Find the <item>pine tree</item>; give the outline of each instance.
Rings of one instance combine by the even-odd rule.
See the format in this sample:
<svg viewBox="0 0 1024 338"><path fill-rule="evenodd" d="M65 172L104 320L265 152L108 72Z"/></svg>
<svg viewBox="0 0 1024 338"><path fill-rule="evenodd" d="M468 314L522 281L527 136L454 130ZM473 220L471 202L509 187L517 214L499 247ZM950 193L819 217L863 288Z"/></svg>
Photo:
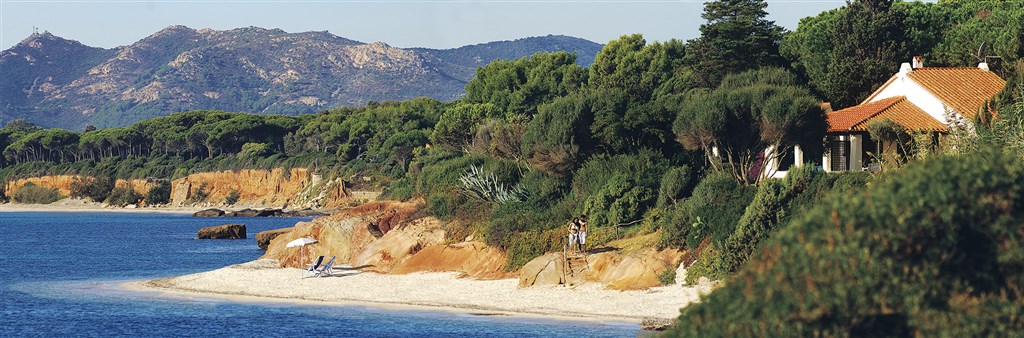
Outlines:
<svg viewBox="0 0 1024 338"><path fill-rule="evenodd" d="M708 22L700 27L701 37L688 41L686 61L695 71L696 82L705 87L715 87L725 75L768 66L780 66L783 60L779 54L779 45L783 30L772 21L766 20L766 13L767 2L763 0L719 0L706 3L702 17Z"/></svg>
<svg viewBox="0 0 1024 338"><path fill-rule="evenodd" d="M857 104L899 69L900 63L909 61L910 57L907 47L907 29L905 13L897 8L893 8L893 0L859 0L850 3L834 24L831 39L835 43L828 69L828 76L823 85L823 91L834 107L849 107Z"/></svg>

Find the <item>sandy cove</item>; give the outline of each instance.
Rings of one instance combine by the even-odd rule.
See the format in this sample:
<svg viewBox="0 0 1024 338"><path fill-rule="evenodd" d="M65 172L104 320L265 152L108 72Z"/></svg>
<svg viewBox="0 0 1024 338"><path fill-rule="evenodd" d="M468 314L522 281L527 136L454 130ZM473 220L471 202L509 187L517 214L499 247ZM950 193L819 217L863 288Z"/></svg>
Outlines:
<svg viewBox="0 0 1024 338"><path fill-rule="evenodd" d="M107 212L130 213L155 213L178 214L190 214L208 208L202 207L169 207L165 206L157 207L126 208L118 207L104 207L101 203L87 202L77 199L64 199L50 204L30 204L12 203L0 204L0 212Z"/></svg>
<svg viewBox="0 0 1024 338"><path fill-rule="evenodd" d="M278 261L264 259L201 273L160 279L125 283L123 288L140 291L159 291L173 296L214 298L237 301L251 300L282 301L328 305L359 305L383 307L407 307L477 313L626 322L638 323L646 317L671 319L679 316L679 309L699 300L700 295L710 292L713 287L709 284L694 286L671 285L642 291L619 291L607 290L595 283L572 287L556 286L538 286L519 289L517 279L479 280L459 277L459 273L426 272L400 275L381 274L361 271L348 267L337 268L335 276L318 278L306 277L303 270L292 268L278 268Z"/></svg>

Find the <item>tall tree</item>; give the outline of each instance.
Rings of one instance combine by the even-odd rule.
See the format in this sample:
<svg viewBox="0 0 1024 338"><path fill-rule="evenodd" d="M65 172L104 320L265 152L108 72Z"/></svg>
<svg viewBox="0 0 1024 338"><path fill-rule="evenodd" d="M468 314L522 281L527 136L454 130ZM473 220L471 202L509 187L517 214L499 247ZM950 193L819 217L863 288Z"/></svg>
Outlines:
<svg viewBox="0 0 1024 338"><path fill-rule="evenodd" d="M694 70L697 82L704 87L714 87L725 75L768 66L777 66L782 64L782 59L779 53L779 44L784 30L772 21L766 19L767 2L763 0L718 0L705 3L703 18L708 22L700 27L701 34L699 38L688 41L686 61Z"/></svg>
<svg viewBox="0 0 1024 338"><path fill-rule="evenodd" d="M849 107L857 104L898 70L900 63L909 61L911 56L907 48L907 27L905 21L906 16L902 9L893 7L893 0L860 0L849 3L847 10L840 14L833 28L832 37L835 45L828 68L829 75L823 83L823 91L835 107Z"/></svg>
<svg viewBox="0 0 1024 338"><path fill-rule="evenodd" d="M795 77L784 70L777 68L767 68L727 76L720 87L713 91L699 91L690 96L681 107L673 128L678 141L687 149L704 151L715 168L730 172L739 181L748 185L756 184L760 180L768 162L774 160L797 145L813 154L820 150L827 125L825 115L817 101L808 90L796 85ZM721 158L714 156L716 147ZM765 152L770 146L775 152Z"/></svg>

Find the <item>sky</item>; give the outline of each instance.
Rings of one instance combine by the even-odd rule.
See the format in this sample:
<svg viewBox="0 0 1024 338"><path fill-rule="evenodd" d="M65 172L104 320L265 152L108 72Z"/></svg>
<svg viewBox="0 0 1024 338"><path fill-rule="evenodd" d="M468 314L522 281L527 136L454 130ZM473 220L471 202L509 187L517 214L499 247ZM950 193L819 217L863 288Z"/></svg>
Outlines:
<svg viewBox="0 0 1024 338"><path fill-rule="evenodd" d="M110 0L0 0L0 48L8 49L31 34L33 27L92 46L107 48L131 44L168 26L175 25L222 30L252 26L282 29L287 32L326 31L342 37L369 43L379 41L398 47L453 48L466 45L550 34L575 36L603 44L625 34L642 33L647 40L691 39L698 36L704 0L484 0L436 0L428 1L406 0L301 0L293 1L271 0L164 0L142 1ZM794 29L801 18L844 5L846 0L768 0L769 19L788 29Z"/></svg>

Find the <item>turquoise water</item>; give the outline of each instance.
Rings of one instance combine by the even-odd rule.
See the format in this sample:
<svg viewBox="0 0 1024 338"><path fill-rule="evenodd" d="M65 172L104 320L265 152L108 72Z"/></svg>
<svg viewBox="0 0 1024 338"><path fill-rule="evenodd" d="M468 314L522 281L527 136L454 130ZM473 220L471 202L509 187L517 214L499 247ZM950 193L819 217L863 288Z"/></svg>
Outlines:
<svg viewBox="0 0 1024 338"><path fill-rule="evenodd" d="M121 282L179 275L209 270L256 259L262 254L251 237L260 231L290 226L302 218L237 218L225 219L195 218L185 215L97 213L46 213L0 212L0 336L131 336L135 337L244 336L291 337L295 336L444 337L450 336L509 337L565 336L580 337L635 336L639 327L632 324L479 316L438 311L407 311L355 306L316 306L275 303L240 303L209 299L189 299L160 296L154 293L125 291L117 287ZM227 222L246 224L250 240L192 240L198 228Z"/></svg>

